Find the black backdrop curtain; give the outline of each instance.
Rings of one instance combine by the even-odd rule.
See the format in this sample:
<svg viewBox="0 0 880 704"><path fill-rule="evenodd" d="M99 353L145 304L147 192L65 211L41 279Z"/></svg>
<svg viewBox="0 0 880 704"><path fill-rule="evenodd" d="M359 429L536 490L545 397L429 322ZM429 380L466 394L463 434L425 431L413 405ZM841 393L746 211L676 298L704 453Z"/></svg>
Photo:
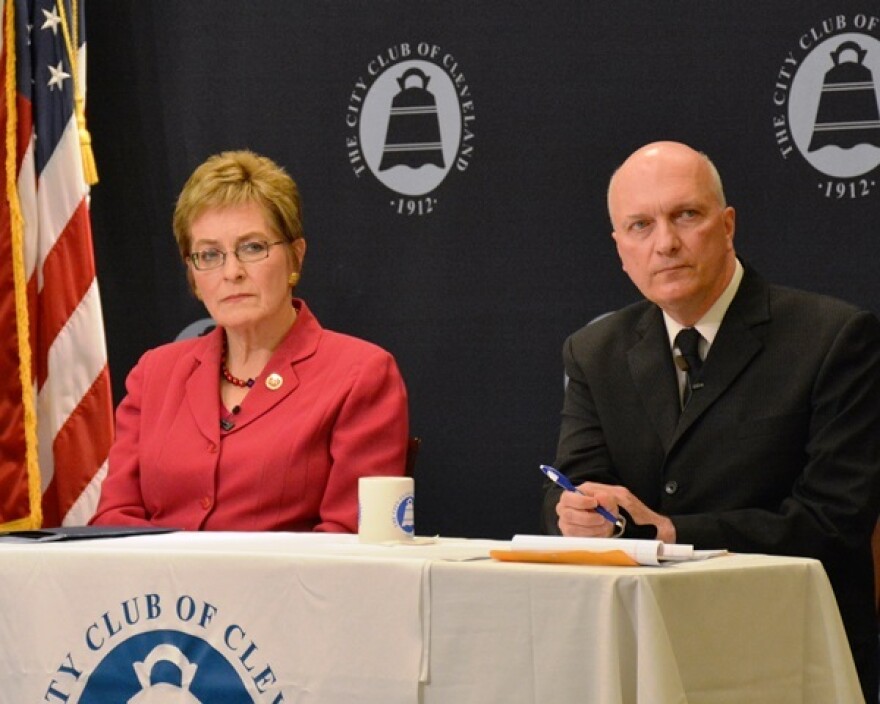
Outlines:
<svg viewBox="0 0 880 704"><path fill-rule="evenodd" d="M878 311L880 287L875 276L879 217L877 91L880 72L880 13L875 2L783 1L756 4L698 0L560 0L552 2L362 0L178 1L88 0L88 116L101 180L92 193L93 228L116 402L121 398L125 376L144 349L173 339L207 314L188 291L169 225L175 197L192 169L213 152L247 146L284 164L301 186L308 250L300 292L325 326L375 341L395 354L409 387L413 433L425 438L416 474L417 533L499 538L537 530L541 479L537 464L553 459L562 393L561 345L566 335L593 318L638 298L616 259L605 209L606 181L617 164L637 146L658 139L682 140L710 154L723 175L729 202L738 209L737 252L772 281L834 294ZM834 57L864 80L861 94L821 90L833 82ZM389 112L404 89L413 87L421 117ZM379 160L385 145L414 144L397 151L413 164L384 169ZM822 103L825 147L810 149ZM442 166L424 161L431 148Z"/></svg>

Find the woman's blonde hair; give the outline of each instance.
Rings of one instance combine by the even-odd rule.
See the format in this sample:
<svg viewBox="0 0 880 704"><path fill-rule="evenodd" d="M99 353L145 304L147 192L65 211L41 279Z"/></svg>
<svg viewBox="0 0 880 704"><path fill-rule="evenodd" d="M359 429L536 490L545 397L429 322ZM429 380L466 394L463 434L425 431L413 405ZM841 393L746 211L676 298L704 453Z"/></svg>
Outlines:
<svg viewBox="0 0 880 704"><path fill-rule="evenodd" d="M191 225L204 210L254 203L260 206L266 215L269 226L289 243L303 237L300 197L296 184L284 169L268 158L248 150L224 151L211 156L194 171L185 184L178 198L173 217L173 231L182 257L186 260L191 253Z"/></svg>

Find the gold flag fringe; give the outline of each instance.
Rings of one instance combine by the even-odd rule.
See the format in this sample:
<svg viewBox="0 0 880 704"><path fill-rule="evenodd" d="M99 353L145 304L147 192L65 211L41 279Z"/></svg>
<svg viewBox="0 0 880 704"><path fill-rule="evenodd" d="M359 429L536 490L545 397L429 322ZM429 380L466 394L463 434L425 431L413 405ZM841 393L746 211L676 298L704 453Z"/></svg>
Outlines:
<svg viewBox="0 0 880 704"><path fill-rule="evenodd" d="M15 40L15 3L8 1L4 15L5 72L6 82L5 98L7 111L5 146L6 197L10 214L10 235L12 255L17 335L19 352L19 371L22 393L25 445L25 458L28 481L29 517L0 524L4 530L36 529L42 526L41 480L37 448L36 415L29 326L26 273L24 259L24 227L17 187L17 94Z"/></svg>

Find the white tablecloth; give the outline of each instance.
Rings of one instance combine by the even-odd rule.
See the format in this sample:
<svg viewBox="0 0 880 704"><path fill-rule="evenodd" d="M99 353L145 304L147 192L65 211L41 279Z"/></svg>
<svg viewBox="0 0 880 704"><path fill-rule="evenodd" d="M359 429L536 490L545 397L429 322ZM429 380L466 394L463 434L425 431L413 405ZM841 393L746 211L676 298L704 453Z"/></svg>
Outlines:
<svg viewBox="0 0 880 704"><path fill-rule="evenodd" d="M482 568L471 564L434 564L431 573L431 684L426 689L424 702L535 704L557 702L732 704L846 703L863 701L833 595L821 565L815 561L761 556L731 556L700 562L653 568L618 568L496 564Z"/></svg>
<svg viewBox="0 0 880 704"><path fill-rule="evenodd" d="M503 542L448 540L425 546L361 546L353 536L308 536L285 534L194 534L188 533L35 545L0 545L0 704L158 702L167 694L189 689L187 702L265 702L413 704L565 704L569 702L726 704L851 703L862 699L831 589L819 562L804 559L740 555L661 567L623 568L499 563L485 558L489 549L510 547Z"/></svg>

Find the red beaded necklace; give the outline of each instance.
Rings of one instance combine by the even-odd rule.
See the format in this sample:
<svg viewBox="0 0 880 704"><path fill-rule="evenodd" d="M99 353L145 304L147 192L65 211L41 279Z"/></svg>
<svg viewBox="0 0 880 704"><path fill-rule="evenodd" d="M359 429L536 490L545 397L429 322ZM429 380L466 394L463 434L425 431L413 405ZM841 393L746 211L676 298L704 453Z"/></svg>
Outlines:
<svg viewBox="0 0 880 704"><path fill-rule="evenodd" d="M223 354L221 360L221 376L230 383L238 387L245 388L251 388L255 383L255 378L249 378L245 380L240 379L231 374L226 365L226 360L227 350L226 341L224 340Z"/></svg>
<svg viewBox="0 0 880 704"><path fill-rule="evenodd" d="M255 383L255 378L249 378L245 380L240 379L231 374L226 367L224 362L221 366L221 373L224 379L233 385L244 388L251 388Z"/></svg>

